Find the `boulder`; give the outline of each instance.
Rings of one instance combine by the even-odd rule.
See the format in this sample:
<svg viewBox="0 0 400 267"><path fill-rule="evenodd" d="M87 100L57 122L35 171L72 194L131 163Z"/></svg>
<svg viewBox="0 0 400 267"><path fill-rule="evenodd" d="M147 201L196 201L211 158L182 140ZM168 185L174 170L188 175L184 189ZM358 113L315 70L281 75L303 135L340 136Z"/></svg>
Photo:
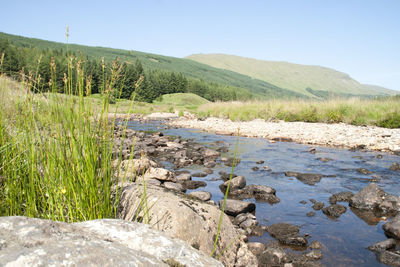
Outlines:
<svg viewBox="0 0 400 267"><path fill-rule="evenodd" d="M125 160L121 161L120 166L119 176L122 177L126 176L129 177L133 177L143 175L148 169L157 167L157 163L145 157L142 158L138 159ZM116 165L116 163L113 164Z"/></svg>
<svg viewBox="0 0 400 267"><path fill-rule="evenodd" d="M182 185L178 183L168 182L164 182L163 186L167 189L172 190L178 191L181 192L185 192L186 190Z"/></svg>
<svg viewBox="0 0 400 267"><path fill-rule="evenodd" d="M212 252L221 211L215 206L202 201L187 197L187 195L169 191L159 187L148 186L146 190L146 201L147 205L143 205L143 194L140 184L135 184L122 188L119 212L119 217L129 221L137 219L137 217L147 218L149 224L153 228L165 232L170 236L184 240L190 245L199 249L208 255ZM255 256L247 249L247 246L241 237L242 235L225 214L223 214L219 239L217 245L216 254L225 266L234 266L239 259L245 259L250 267L257 264ZM230 248L220 255L228 246Z"/></svg>
<svg viewBox="0 0 400 267"><path fill-rule="evenodd" d="M246 185L246 181L245 177L241 176L237 176L237 177L232 178L230 184L230 191L231 191L244 188ZM226 181L222 184L219 187L222 192L225 193L229 183L229 179L228 181Z"/></svg>
<svg viewBox="0 0 400 267"><path fill-rule="evenodd" d="M287 245L298 246L307 246L308 242L306 238L299 236L299 227L297 226L285 223L278 223L271 225L266 228L267 232L273 237L277 239L280 243Z"/></svg>
<svg viewBox="0 0 400 267"><path fill-rule="evenodd" d="M400 215L397 216L391 219L392 220L384 224L382 228L387 236L392 237L396 239L400 240Z"/></svg>
<svg viewBox="0 0 400 267"><path fill-rule="evenodd" d="M205 187L207 185L206 182L202 181L186 180L188 181L183 181L179 183L186 189L196 189L200 187Z"/></svg>
<svg viewBox="0 0 400 267"><path fill-rule="evenodd" d="M151 168L144 174L144 178L147 179L156 179L162 181L169 181L176 182L176 180L173 173L166 169L162 168Z"/></svg>
<svg viewBox="0 0 400 267"><path fill-rule="evenodd" d="M245 199L254 198L258 201L267 202L271 204L279 203L280 199L275 195L276 190L268 186L262 185L249 185L245 187L244 188L230 191L229 194L230 197L236 199Z"/></svg>
<svg viewBox="0 0 400 267"><path fill-rule="evenodd" d="M182 181L186 181L191 180L191 175L188 173L183 173L181 174L176 177L176 179L178 182Z"/></svg>
<svg viewBox="0 0 400 267"><path fill-rule="evenodd" d="M345 213L347 209L345 206L338 204L333 204L329 206L322 209L323 213L327 215L328 216L336 218L340 217L341 214Z"/></svg>
<svg viewBox="0 0 400 267"><path fill-rule="evenodd" d="M202 191L193 191L195 192L190 192L189 195L194 197L203 201L207 201L211 199L212 196L210 192Z"/></svg>
<svg viewBox="0 0 400 267"><path fill-rule="evenodd" d="M151 229L148 225L125 221L108 219L88 221L80 223L67 223L23 217L0 217L0 240L2 240L0 252L0 266L112 266L168 266L173 263L177 266L223 266L221 263L201 251L195 249L180 240L171 238L157 230Z"/></svg>
<svg viewBox="0 0 400 267"><path fill-rule="evenodd" d="M224 211L227 214L232 216L236 216L242 213L254 212L256 207L254 203L242 201L239 200L227 199ZM223 200L219 200L219 206L222 210Z"/></svg>
<svg viewBox="0 0 400 267"><path fill-rule="evenodd" d="M383 251L395 248L396 246L396 240L391 238L381 241L369 246L368 249L375 252Z"/></svg>

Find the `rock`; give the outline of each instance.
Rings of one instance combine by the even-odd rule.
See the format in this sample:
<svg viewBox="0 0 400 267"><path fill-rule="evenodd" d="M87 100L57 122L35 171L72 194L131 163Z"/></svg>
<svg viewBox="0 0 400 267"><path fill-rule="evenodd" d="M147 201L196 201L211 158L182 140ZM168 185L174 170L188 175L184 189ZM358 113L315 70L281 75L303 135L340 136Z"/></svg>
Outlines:
<svg viewBox="0 0 400 267"><path fill-rule="evenodd" d="M176 179L178 182L183 181L187 181L191 180L191 175L188 173L183 173L179 175L176 177Z"/></svg>
<svg viewBox="0 0 400 267"><path fill-rule="evenodd" d="M392 237L398 240L400 240L400 215L399 215L395 217L390 221L384 224L382 228L387 236Z"/></svg>
<svg viewBox="0 0 400 267"><path fill-rule="evenodd" d="M169 181L176 182L176 180L173 173L166 169L162 168L152 168L148 170L147 171L144 175L144 178L147 179L156 179L162 181Z"/></svg>
<svg viewBox="0 0 400 267"><path fill-rule="evenodd" d="M257 164L263 164L265 162L262 160L260 160L255 163Z"/></svg>
<svg viewBox="0 0 400 267"><path fill-rule="evenodd" d="M400 169L400 164L396 162L392 164L389 169L393 171L399 171Z"/></svg>
<svg viewBox="0 0 400 267"><path fill-rule="evenodd" d="M258 171L259 169L259 167L255 166L253 167L252 168L253 171Z"/></svg>
<svg viewBox="0 0 400 267"><path fill-rule="evenodd" d="M311 207L315 210L320 210L326 205L322 202L317 202Z"/></svg>
<svg viewBox="0 0 400 267"><path fill-rule="evenodd" d="M282 266L287 262L287 256L283 249L278 247L268 247L259 255L258 259L259 263L259 267Z"/></svg>
<svg viewBox="0 0 400 267"><path fill-rule="evenodd" d="M358 209L367 210L378 211L383 214L395 214L399 212L400 208L400 197L391 195L384 192L379 186L374 183L370 183L369 185L365 187L358 193L351 198L349 204L350 206Z"/></svg>
<svg viewBox="0 0 400 267"><path fill-rule="evenodd" d="M277 223L267 227L267 229L266 229L271 236L275 238L281 243L286 245L301 246L306 246L308 242L304 237L300 237L299 234L299 228L300 227L285 223Z"/></svg>
<svg viewBox="0 0 400 267"><path fill-rule="evenodd" d="M171 238L159 231L151 229L148 225L120 220L104 219L71 224L46 220L23 217L0 217L0 239L3 245L0 251L0 266L118 266L168 266L168 262L173 262L180 266L223 266L222 264L201 251L195 249L180 240Z"/></svg>
<svg viewBox="0 0 400 267"><path fill-rule="evenodd" d="M224 212L229 215L237 217L236 216L242 213L254 212L256 207L254 203L237 200L229 199L228 200L227 198ZM222 210L223 200L219 200L219 206Z"/></svg>
<svg viewBox="0 0 400 267"><path fill-rule="evenodd" d="M222 180L225 181L229 180L231 176L233 177L231 178L237 177L237 175L236 174L232 174L232 175L230 173L225 173L227 172L220 171L219 173Z"/></svg>
<svg viewBox="0 0 400 267"><path fill-rule="evenodd" d="M250 242L248 243L247 244L248 248L255 256L256 254L256 256L261 254L265 249L265 245L263 243L257 242Z"/></svg>
<svg viewBox="0 0 400 267"><path fill-rule="evenodd" d="M365 175L372 174L372 172L364 168L359 168L356 170L360 173Z"/></svg>
<svg viewBox="0 0 400 267"><path fill-rule="evenodd" d="M309 201L313 204L315 204L317 201L314 199L309 199Z"/></svg>
<svg viewBox="0 0 400 267"><path fill-rule="evenodd" d="M383 241L381 241L369 246L368 249L375 252L386 251L384 250L394 249L396 246L396 240L391 238L390 238Z"/></svg>
<svg viewBox="0 0 400 267"><path fill-rule="evenodd" d="M354 195L352 192L347 191L343 191L332 195L329 199L330 204L336 204L338 202L349 202L350 200Z"/></svg>
<svg viewBox="0 0 400 267"><path fill-rule="evenodd" d="M147 184L151 184L157 186L161 186L161 181L154 179L149 179L147 182Z"/></svg>
<svg viewBox="0 0 400 267"><path fill-rule="evenodd" d="M312 249L320 249L322 248L322 244L318 241L314 240L310 245L309 247Z"/></svg>
<svg viewBox="0 0 400 267"><path fill-rule="evenodd" d="M324 157L320 158L316 158L322 162L328 162L332 160L332 159Z"/></svg>
<svg viewBox="0 0 400 267"><path fill-rule="evenodd" d="M208 160L211 159L215 159L219 157L220 155L221 154L217 151L216 151L206 148L203 152L204 158Z"/></svg>
<svg viewBox="0 0 400 267"><path fill-rule="evenodd" d="M119 177L124 177L126 174L126 177L133 177L143 175L148 169L157 167L157 164L153 161L145 157L144 158L138 159L125 160L121 161L120 166Z"/></svg>
<svg viewBox="0 0 400 267"><path fill-rule="evenodd" d="M225 165L230 167L235 166L236 166L241 162L240 158L227 158L224 163Z"/></svg>
<svg viewBox="0 0 400 267"><path fill-rule="evenodd" d="M210 192L202 191L193 191L195 192L190 192L189 195L190 195L197 198L198 199L203 200L201 201L206 201L210 200L212 196Z"/></svg>
<svg viewBox="0 0 400 267"><path fill-rule="evenodd" d="M234 224L240 227L245 230L249 228L252 228L258 225L258 222L256 218L253 214L249 213L242 213L235 217L235 218L233 221Z"/></svg>
<svg viewBox="0 0 400 267"><path fill-rule="evenodd" d="M205 177L209 174L202 172L195 172L197 173L193 173L192 176L193 177Z"/></svg>
<svg viewBox="0 0 400 267"><path fill-rule="evenodd" d="M319 250L314 249L309 252L305 254L306 257L311 259L314 260L318 260L322 258L323 256L321 251Z"/></svg>
<svg viewBox="0 0 400 267"><path fill-rule="evenodd" d="M204 172L208 174L212 174L215 172L211 169L206 169Z"/></svg>
<svg viewBox="0 0 400 267"><path fill-rule="evenodd" d="M189 181L184 181L180 182L184 188L194 190L192 189L196 189L200 187L205 187L207 185L206 182L202 181L198 181L188 180Z"/></svg>
<svg viewBox="0 0 400 267"><path fill-rule="evenodd" d="M237 199L245 199L254 198L258 201L262 201L267 202L271 204L279 203L280 199L279 198L275 196L275 189L272 188L264 185L248 185L242 189L234 190L229 193L230 197Z"/></svg>
<svg viewBox="0 0 400 267"><path fill-rule="evenodd" d="M389 266L400 267L400 251L385 251L377 253L377 260L380 262Z"/></svg>
<svg viewBox="0 0 400 267"><path fill-rule="evenodd" d="M235 190L244 188L246 185L246 179L242 176L239 176L232 178L230 185L230 191L234 191ZM229 184L229 180L227 181L226 181L222 184L219 187L222 192L225 193L228 185Z"/></svg>
<svg viewBox="0 0 400 267"><path fill-rule="evenodd" d="M316 148L313 147L309 149L308 152L314 154L316 153Z"/></svg>
<svg viewBox="0 0 400 267"><path fill-rule="evenodd" d="M204 166L207 168L214 168L216 166L216 162L214 161L208 161L204 163Z"/></svg>
<svg viewBox="0 0 400 267"><path fill-rule="evenodd" d="M312 217L315 216L315 212L311 212L313 211L306 213L307 218L308 217Z"/></svg>
<svg viewBox="0 0 400 267"><path fill-rule="evenodd" d="M305 205L306 203L307 205L307 201L303 200L298 203Z"/></svg>
<svg viewBox="0 0 400 267"><path fill-rule="evenodd" d="M168 182L164 182L163 187L164 185L164 188L177 191L181 192L185 192L186 190L182 185L178 183Z"/></svg>
<svg viewBox="0 0 400 267"><path fill-rule="evenodd" d="M171 192L158 187L147 186L146 197L147 203L150 208L147 211L143 206L143 196L140 189L140 185L134 185L122 188L119 212L119 217L129 221L136 218L137 213L139 217L147 217L152 228L165 232L170 236L184 240L190 245L197 247L201 251L210 256L213 249L216 233L221 212L218 208L205 202L190 198L183 194ZM233 225L227 216L223 214L222 224L216 252L220 256L219 259L225 266L233 266L241 258L245 258L249 265L253 266L257 265L255 256L248 250L246 245L241 237L242 235L238 229ZM229 250L220 255L223 250L229 246Z"/></svg>
<svg viewBox="0 0 400 267"><path fill-rule="evenodd" d="M285 172L285 175L291 177L297 177L295 178L302 182L309 185L314 185L319 182L323 176L322 174L305 173L291 172Z"/></svg>
<svg viewBox="0 0 400 267"><path fill-rule="evenodd" d="M337 218L340 217L341 214L345 213L347 209L346 207L339 204L333 204L329 206L322 209L323 213L331 217Z"/></svg>
<svg viewBox="0 0 400 267"><path fill-rule="evenodd" d="M266 227L262 225L257 225L253 227L251 233L251 235L255 236L259 236L261 237L265 232Z"/></svg>

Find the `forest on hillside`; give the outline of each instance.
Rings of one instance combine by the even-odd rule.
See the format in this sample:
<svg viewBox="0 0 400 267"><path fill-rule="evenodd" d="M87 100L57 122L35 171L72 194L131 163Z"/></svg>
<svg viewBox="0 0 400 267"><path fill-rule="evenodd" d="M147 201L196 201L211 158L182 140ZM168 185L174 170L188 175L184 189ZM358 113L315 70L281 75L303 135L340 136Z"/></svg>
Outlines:
<svg viewBox="0 0 400 267"><path fill-rule="evenodd" d="M35 47L18 47L11 44L7 38L0 38L0 72L19 80L24 79L35 80L35 92L46 92L55 87L59 93L65 93L65 78L68 74L68 64L79 67L84 73L86 79L82 82L86 85L90 84L90 91L86 94L95 94L102 93L102 86L106 78L111 76L112 72L117 70L118 76L116 80L114 98L131 99L135 94L135 101L151 102L164 94L177 93L193 93L212 101L248 100L253 98L252 94L245 89L231 86L208 82L203 80L187 77L181 73L177 72L158 70L144 70L141 61L137 59L134 63L128 62L121 62L118 57L111 61L106 61L102 58L95 59L81 53L68 51L68 47L57 49L42 49Z"/></svg>

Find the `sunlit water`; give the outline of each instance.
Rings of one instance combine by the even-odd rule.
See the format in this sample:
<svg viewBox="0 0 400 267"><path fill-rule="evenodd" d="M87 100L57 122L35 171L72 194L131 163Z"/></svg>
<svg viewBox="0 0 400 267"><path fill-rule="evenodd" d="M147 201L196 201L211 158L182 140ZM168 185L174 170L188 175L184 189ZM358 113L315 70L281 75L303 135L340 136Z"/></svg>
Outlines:
<svg viewBox="0 0 400 267"><path fill-rule="evenodd" d="M375 218L361 219L362 215L357 216L344 202L339 203L347 207L347 212L337 219L328 218L322 211L313 211L309 198L329 204L328 198L334 193L349 191L356 193L368 184L371 179L371 175L376 175L381 179L377 183L382 189L391 194L400 195L400 177L399 172L388 170L392 163L400 161L400 157L384 153L352 151L345 149L337 149L322 147L317 147L317 153L313 154L309 153L310 146L293 143L285 143L281 142L271 143L264 139L223 136L191 129L166 129L158 122L143 124L131 122L129 127L136 130L161 131L166 135L174 135L192 139L211 148L217 148L216 141L223 141L229 144L229 152L221 154L232 158L236 145L239 141L239 156L241 163L235 168L234 173L246 177L248 184L258 184L270 186L276 189L276 195L281 199L280 203L273 205L266 203L256 203L256 217L261 224L268 225L280 222L285 222L300 226L301 234L310 234L309 242L317 240L323 244L323 259L320 261L328 266L383 266L376 261L375 254L366 249L369 245L386 239L382 227L383 222ZM224 171L229 173L231 168L222 164L216 166L213 173L204 178L192 178L196 180L203 180L207 182L207 187L197 189L212 192L212 199L217 202L224 197L218 187L222 181L214 179L219 177L218 171ZM285 171L292 171L308 173L320 173L326 175L336 175L336 177L322 178L320 182L312 186L302 183L295 178L285 176ZM266 233L261 237L250 237L251 241L267 242L274 239ZM196 165L185 168L193 173L204 170L203 166ZM366 168L374 173L370 175L363 175L357 172L357 168ZM323 157L333 159L328 162L322 162L318 159ZM306 213L312 211L316 213L314 217L307 217ZM271 171L262 170L265 165L270 167ZM255 164L260 160L264 160L263 165ZM251 170L255 166L260 167L258 171ZM300 204L301 200L306 200L307 204ZM166 168L172 168L171 164L166 164Z"/></svg>

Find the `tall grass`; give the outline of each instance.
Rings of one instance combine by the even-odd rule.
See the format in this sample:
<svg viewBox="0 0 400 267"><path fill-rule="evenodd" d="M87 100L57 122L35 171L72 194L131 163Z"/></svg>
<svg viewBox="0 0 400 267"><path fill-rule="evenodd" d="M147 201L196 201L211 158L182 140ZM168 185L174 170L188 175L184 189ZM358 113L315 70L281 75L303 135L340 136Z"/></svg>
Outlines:
<svg viewBox="0 0 400 267"><path fill-rule="evenodd" d="M82 61L78 58L68 57L68 72L64 76L65 95L57 94L58 89L51 82L55 80L55 63L51 62L51 75L50 85L52 92L45 94L33 94L40 86L40 77L34 73L22 77L22 82L18 83L0 76L0 216L19 215L71 222L102 218L116 217L118 205L118 191L112 192L113 184L117 183L112 162L114 127L115 121L109 121L108 112L111 95L119 90L114 86L120 77L118 64L113 65L110 76L106 77L103 67L103 102L100 114L94 112L91 103L85 96L90 95L90 77L86 77L82 68Z"/></svg>
<svg viewBox="0 0 400 267"><path fill-rule="evenodd" d="M361 99L357 98L345 99L334 99L322 101L298 100L277 100L246 102L211 103L200 106L197 111L199 116L208 116L223 117L235 120L246 121L256 119L277 119L287 121L297 121L314 122L337 123L341 122L354 125L376 125L381 127L396 128L400 128L400 96L377 99Z"/></svg>

